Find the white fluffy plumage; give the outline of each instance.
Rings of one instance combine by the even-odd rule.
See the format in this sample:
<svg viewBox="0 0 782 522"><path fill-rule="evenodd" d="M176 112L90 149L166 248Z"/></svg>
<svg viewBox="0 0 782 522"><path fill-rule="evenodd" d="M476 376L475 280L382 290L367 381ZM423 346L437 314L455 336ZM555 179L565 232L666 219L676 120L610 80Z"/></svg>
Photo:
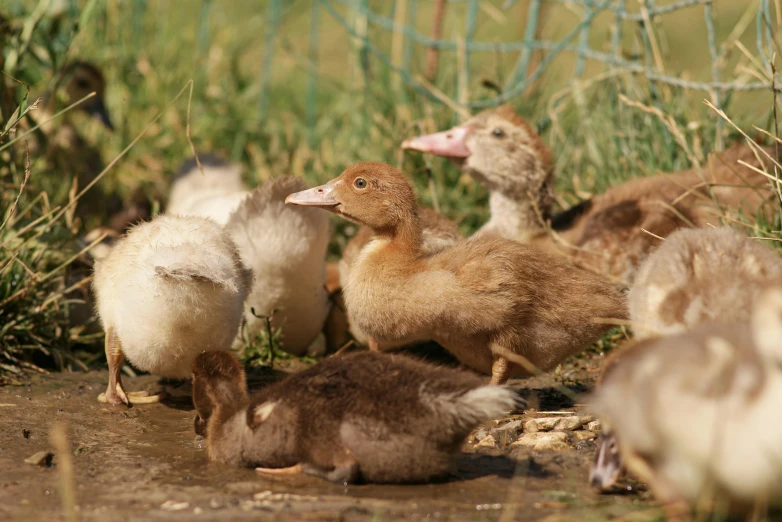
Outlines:
<svg viewBox="0 0 782 522"><path fill-rule="evenodd" d="M105 330L113 329L128 360L139 369L167 377L185 377L190 375L192 362L198 353L207 350L225 350L230 348L240 326L244 303L252 282L252 273L242 262L236 245L219 225L206 218L163 215L132 229L126 236L119 240L106 258L96 262L93 283L97 299L97 310Z"/></svg>
<svg viewBox="0 0 782 522"><path fill-rule="evenodd" d="M212 218L223 226L237 244L244 264L253 270L256 277L244 310L249 334L259 332L265 323L250 312L252 308L260 317L272 315L272 327L282 329L282 348L293 355L317 352L320 347L313 345L322 329L330 304L325 286L325 259L329 236L328 215L315 209L284 205L287 195L308 188L301 178L289 176L273 178L251 191L237 191L236 172L223 167L205 167L203 175L198 169L192 169L175 182L171 197L176 200L174 208L183 213ZM227 187L219 187L220 179L227 180Z"/></svg>

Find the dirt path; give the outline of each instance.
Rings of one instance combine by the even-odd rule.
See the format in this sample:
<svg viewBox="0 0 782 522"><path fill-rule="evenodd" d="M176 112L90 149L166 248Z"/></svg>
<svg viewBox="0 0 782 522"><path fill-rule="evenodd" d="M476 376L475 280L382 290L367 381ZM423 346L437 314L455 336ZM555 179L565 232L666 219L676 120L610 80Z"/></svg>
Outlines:
<svg viewBox="0 0 782 522"><path fill-rule="evenodd" d="M35 379L29 387L0 387L0 520L64 520L58 490L57 458L51 466L26 464L24 460L39 451L51 451L48 435L54 421L66 422L73 451L78 512L82 520L120 521L229 520L267 519L272 520L489 520L552 521L569 520L654 520L659 513L642 494L596 496L586 485L587 468L594 448L594 441L575 442L569 433L567 447L554 451L511 446L512 438L479 447L474 440L467 445L449 482L410 486L336 486L307 476L284 480L261 478L252 470L236 469L207 462L205 451L195 439L192 427L193 413L188 397L174 398L166 403L123 409L97 403L96 396L105 388L106 372L93 372L85 374L59 374ZM529 390L530 397L540 399L540 410L578 411L565 397L552 390L553 378L547 377L512 383ZM161 388L153 377L125 379L126 389L154 391ZM590 376L594 361L582 360L572 362L565 374ZM476 434L483 440L495 424Z"/></svg>

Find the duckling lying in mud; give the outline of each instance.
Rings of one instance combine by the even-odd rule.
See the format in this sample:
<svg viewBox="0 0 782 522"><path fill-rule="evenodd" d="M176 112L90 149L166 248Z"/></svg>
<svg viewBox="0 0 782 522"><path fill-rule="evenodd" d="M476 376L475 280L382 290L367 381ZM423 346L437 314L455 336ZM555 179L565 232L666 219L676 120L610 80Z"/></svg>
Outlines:
<svg viewBox="0 0 782 522"><path fill-rule="evenodd" d="M311 368L264 388L252 397L248 396L242 367L231 354L223 352L204 352L197 357L193 369L193 399L197 412L196 431L206 433L208 455L211 460L239 466L254 467L263 474L308 474L339 483L367 482L380 483L426 482L447 475L452 468L452 460L473 428L514 408L521 400L514 391L504 386L486 385L478 375L433 365L404 356L373 352L361 352L329 357Z"/></svg>

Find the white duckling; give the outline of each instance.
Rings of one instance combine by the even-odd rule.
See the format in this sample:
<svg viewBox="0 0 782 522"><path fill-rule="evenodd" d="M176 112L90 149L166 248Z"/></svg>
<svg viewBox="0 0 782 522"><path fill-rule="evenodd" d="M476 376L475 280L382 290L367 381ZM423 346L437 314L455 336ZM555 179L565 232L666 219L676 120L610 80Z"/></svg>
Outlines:
<svg viewBox="0 0 782 522"><path fill-rule="evenodd" d="M763 289L773 282L782 280L782 260L776 252L764 244L728 227L697 229L681 229L673 232L641 266L628 295L628 306L635 336L640 339L652 336L684 332L699 324L711 321L748 321L752 304Z"/></svg>
<svg viewBox="0 0 782 522"><path fill-rule="evenodd" d="M328 215L316 209L286 206L284 201L288 195L306 189L307 185L299 177L285 176L271 179L251 192L231 214L225 228L237 245L244 263L255 272L255 280L248 298L245 314L247 329L251 334L260 331L265 325L252 311L261 316L271 316L272 328L282 328L282 348L293 355L316 354L323 351L324 343L317 343L330 307L329 296L325 286L325 262L329 236Z"/></svg>
<svg viewBox="0 0 782 522"><path fill-rule="evenodd" d="M308 188L301 178L286 176L273 178L251 191L243 190L239 169L208 156L202 174L193 161L183 166L173 185L169 211L212 218L224 227L238 247L244 264L254 271L255 281L246 304L245 315L248 333L252 335L264 328L264 322L256 316L271 316L272 328L282 328L282 347L286 352L299 356L323 351L324 343L316 343L330 308L329 298L325 286L325 261L329 235L328 216L314 209L286 206L285 199L289 194ZM237 338L235 346L240 347L243 339Z"/></svg>
<svg viewBox="0 0 782 522"><path fill-rule="evenodd" d="M182 164L173 177L168 202L167 213L177 215L199 215L212 218L224 225L228 220L230 214L247 195L248 189L242 180L242 170L239 165L228 162L214 154L203 154L198 157L203 169L199 168L194 157Z"/></svg>
<svg viewBox="0 0 782 522"><path fill-rule="evenodd" d="M236 245L222 227L206 218L163 215L135 227L116 244L106 258L96 261L93 285L97 300L97 310L106 333L105 346L109 370L109 383L103 400L112 404L129 403L129 398L122 386L120 372L125 358L137 368L160 376L179 378L188 376L197 353L207 350L225 350L230 348L240 326L244 302L252 283L252 273L242 262ZM137 399L133 402L152 402L158 398Z"/></svg>
<svg viewBox="0 0 782 522"><path fill-rule="evenodd" d="M762 293L755 306L750 321L745 323L708 323L683 334L644 340L633 347L604 374L602 383L592 400L593 410L607 421L618 438L621 455L630 470L650 485L658 499L665 503L679 505L683 501L691 505L705 495L714 494L717 500L741 507L757 503L782 504L782 420L778 414L782 390L782 287L776 286Z"/></svg>

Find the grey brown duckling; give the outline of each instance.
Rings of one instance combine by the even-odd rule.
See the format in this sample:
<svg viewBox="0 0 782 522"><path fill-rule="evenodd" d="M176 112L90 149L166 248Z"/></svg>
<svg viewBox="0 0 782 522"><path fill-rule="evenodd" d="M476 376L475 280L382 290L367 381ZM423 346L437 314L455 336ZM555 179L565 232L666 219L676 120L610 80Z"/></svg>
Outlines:
<svg viewBox="0 0 782 522"><path fill-rule="evenodd" d="M204 352L196 359L193 371L194 402L197 412L196 431L205 432L208 455L211 460L238 466L259 467L258 471L267 474L308 474L339 483L362 481L376 483L424 482L445 476L452 470L453 458L472 429L481 423L500 416L520 403L517 393L503 386L486 385L481 378L468 372L436 366L404 356L372 352L358 352L330 357L310 368L264 388L251 397L247 395L243 369L232 355L222 352Z"/></svg>

